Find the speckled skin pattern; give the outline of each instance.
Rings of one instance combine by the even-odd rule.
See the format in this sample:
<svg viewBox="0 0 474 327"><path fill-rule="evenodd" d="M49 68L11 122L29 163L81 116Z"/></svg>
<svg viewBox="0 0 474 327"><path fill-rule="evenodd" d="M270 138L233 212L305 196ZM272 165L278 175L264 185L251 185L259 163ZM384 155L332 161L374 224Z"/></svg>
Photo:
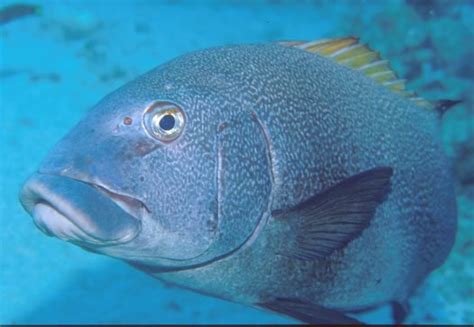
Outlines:
<svg viewBox="0 0 474 327"><path fill-rule="evenodd" d="M320 56L297 49L271 44L223 47L201 51L182 56L151 71L119 89L100 102L56 148L46 160L41 169L44 173L64 175L106 186L113 191L140 199L148 208L151 214L142 217L142 231L136 239L124 245L96 249L105 254L156 267L154 275L182 286L229 300L251 304L277 297L294 298L344 310L363 308L394 300L403 302L429 272L443 263L452 246L456 228L456 209L452 178L438 138L438 121L435 113L418 107L360 74ZM321 260L305 261L277 255L274 250L287 238L281 231L277 233L271 214L272 210L289 208L355 174L380 166L393 166L392 191L378 208L370 226L344 248ZM177 103L187 116L184 133L174 142L163 144L147 135L142 124L142 116L147 107L157 99ZM125 116L133 119L131 126L123 123Z"/></svg>

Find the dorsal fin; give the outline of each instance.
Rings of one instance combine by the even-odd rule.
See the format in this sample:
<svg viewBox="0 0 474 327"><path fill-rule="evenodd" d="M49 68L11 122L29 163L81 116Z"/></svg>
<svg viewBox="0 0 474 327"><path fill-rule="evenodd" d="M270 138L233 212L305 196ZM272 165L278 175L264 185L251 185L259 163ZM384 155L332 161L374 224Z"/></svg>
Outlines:
<svg viewBox="0 0 474 327"><path fill-rule="evenodd" d="M333 60L352 69L359 71L368 77L379 83L392 91L401 95L412 101L420 107L437 110L438 105L420 97L414 92L405 90L405 79L399 79L387 60L382 60L379 53L372 50L365 44L359 43L359 39L355 37L345 37L334 39L325 39L307 42L303 41L290 41L280 42L281 45L298 48L309 52L318 54Z"/></svg>

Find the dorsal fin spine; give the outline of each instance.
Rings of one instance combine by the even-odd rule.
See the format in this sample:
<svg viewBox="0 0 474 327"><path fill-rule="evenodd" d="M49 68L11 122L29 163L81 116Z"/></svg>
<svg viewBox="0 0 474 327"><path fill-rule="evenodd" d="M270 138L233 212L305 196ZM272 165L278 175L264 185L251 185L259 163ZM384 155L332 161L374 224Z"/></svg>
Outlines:
<svg viewBox="0 0 474 327"><path fill-rule="evenodd" d="M340 63L354 69L360 70L360 69L367 61L372 60L378 60L380 57L379 53L375 52L371 53L364 53L354 56L355 57L345 59L340 61Z"/></svg>
<svg viewBox="0 0 474 327"><path fill-rule="evenodd" d="M368 76L378 82L382 84L383 84L386 82L392 81L397 78L395 74L391 71L382 71L384 72L379 72L372 74L365 74Z"/></svg>
<svg viewBox="0 0 474 327"><path fill-rule="evenodd" d="M383 83L383 85L387 87L391 90L404 96L406 96L406 93L403 93L403 92L405 88L405 84L406 80L402 79L399 79L397 80Z"/></svg>
<svg viewBox="0 0 474 327"><path fill-rule="evenodd" d="M367 45L360 43L358 37L350 37L331 39L324 39L307 42L297 41L287 41L279 43L282 45L296 48L323 56L349 68L360 72L390 90L407 98L417 105L429 109L434 109L441 113L460 102L451 100L443 100L432 103L420 97L414 92L405 90L406 79L399 79L387 60L383 60L378 52L371 50Z"/></svg>
<svg viewBox="0 0 474 327"><path fill-rule="evenodd" d="M363 71L372 68L384 65L386 65L388 66L389 64L387 60L381 60L373 62L364 65L358 68L358 70Z"/></svg>
<svg viewBox="0 0 474 327"><path fill-rule="evenodd" d="M343 54L348 53L354 50L355 49L363 47L363 45L358 43L357 43L348 47L342 48L336 51L329 56L330 57L337 59L339 59L338 57L342 55ZM345 57L344 59L346 59Z"/></svg>
<svg viewBox="0 0 474 327"><path fill-rule="evenodd" d="M329 39L323 39L319 40L308 42L301 44L297 45L296 47L301 49L305 49L310 47L313 46L317 45L322 44L329 41Z"/></svg>
<svg viewBox="0 0 474 327"><path fill-rule="evenodd" d="M384 82L383 85L390 86L399 84L403 83L403 84L407 81L404 79L396 79L398 80L387 81L389 82Z"/></svg>

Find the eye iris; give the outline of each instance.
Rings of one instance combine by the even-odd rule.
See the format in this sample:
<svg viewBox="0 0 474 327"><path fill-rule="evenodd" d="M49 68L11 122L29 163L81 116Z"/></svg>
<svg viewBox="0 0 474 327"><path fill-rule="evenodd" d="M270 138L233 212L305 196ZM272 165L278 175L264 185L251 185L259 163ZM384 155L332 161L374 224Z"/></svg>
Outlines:
<svg viewBox="0 0 474 327"><path fill-rule="evenodd" d="M167 143L173 141L179 137L183 131L185 123L185 116L181 108L172 103L164 102L156 102L146 109L143 118L143 122L145 129L149 136L163 142Z"/></svg>
<svg viewBox="0 0 474 327"><path fill-rule="evenodd" d="M160 128L165 131L169 131L173 129L175 126L176 121L175 120L174 116L170 114L165 114L161 119L159 123Z"/></svg>

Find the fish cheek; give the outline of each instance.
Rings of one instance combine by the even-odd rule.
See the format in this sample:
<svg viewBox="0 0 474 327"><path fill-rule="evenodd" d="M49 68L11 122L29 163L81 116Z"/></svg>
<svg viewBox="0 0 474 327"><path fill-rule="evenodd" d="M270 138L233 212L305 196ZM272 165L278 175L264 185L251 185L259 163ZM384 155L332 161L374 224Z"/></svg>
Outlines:
<svg viewBox="0 0 474 327"><path fill-rule="evenodd" d="M213 145L206 144L204 139L200 142L190 142L191 138L183 135L183 138L174 143L167 144L143 157L138 160L140 168L134 171L140 171L136 178L144 177L144 181L139 182L139 191L149 207L151 214L148 221L144 222L144 230L153 240L147 245L153 247L153 254L162 258L177 260L186 260L195 258L205 252L215 239L217 232L216 200L215 171L215 162L206 148ZM197 135L193 135L192 139L198 139Z"/></svg>
<svg viewBox="0 0 474 327"><path fill-rule="evenodd" d="M117 145L119 149L116 154L118 160L122 160L129 161L137 159L139 160L146 156L150 155L154 151L163 146L156 141L150 140L144 138L139 138L126 141Z"/></svg>
<svg viewBox="0 0 474 327"><path fill-rule="evenodd" d="M155 142L149 140L141 139L135 142L133 149L135 154L140 157L143 157L147 155L160 147L160 145Z"/></svg>

